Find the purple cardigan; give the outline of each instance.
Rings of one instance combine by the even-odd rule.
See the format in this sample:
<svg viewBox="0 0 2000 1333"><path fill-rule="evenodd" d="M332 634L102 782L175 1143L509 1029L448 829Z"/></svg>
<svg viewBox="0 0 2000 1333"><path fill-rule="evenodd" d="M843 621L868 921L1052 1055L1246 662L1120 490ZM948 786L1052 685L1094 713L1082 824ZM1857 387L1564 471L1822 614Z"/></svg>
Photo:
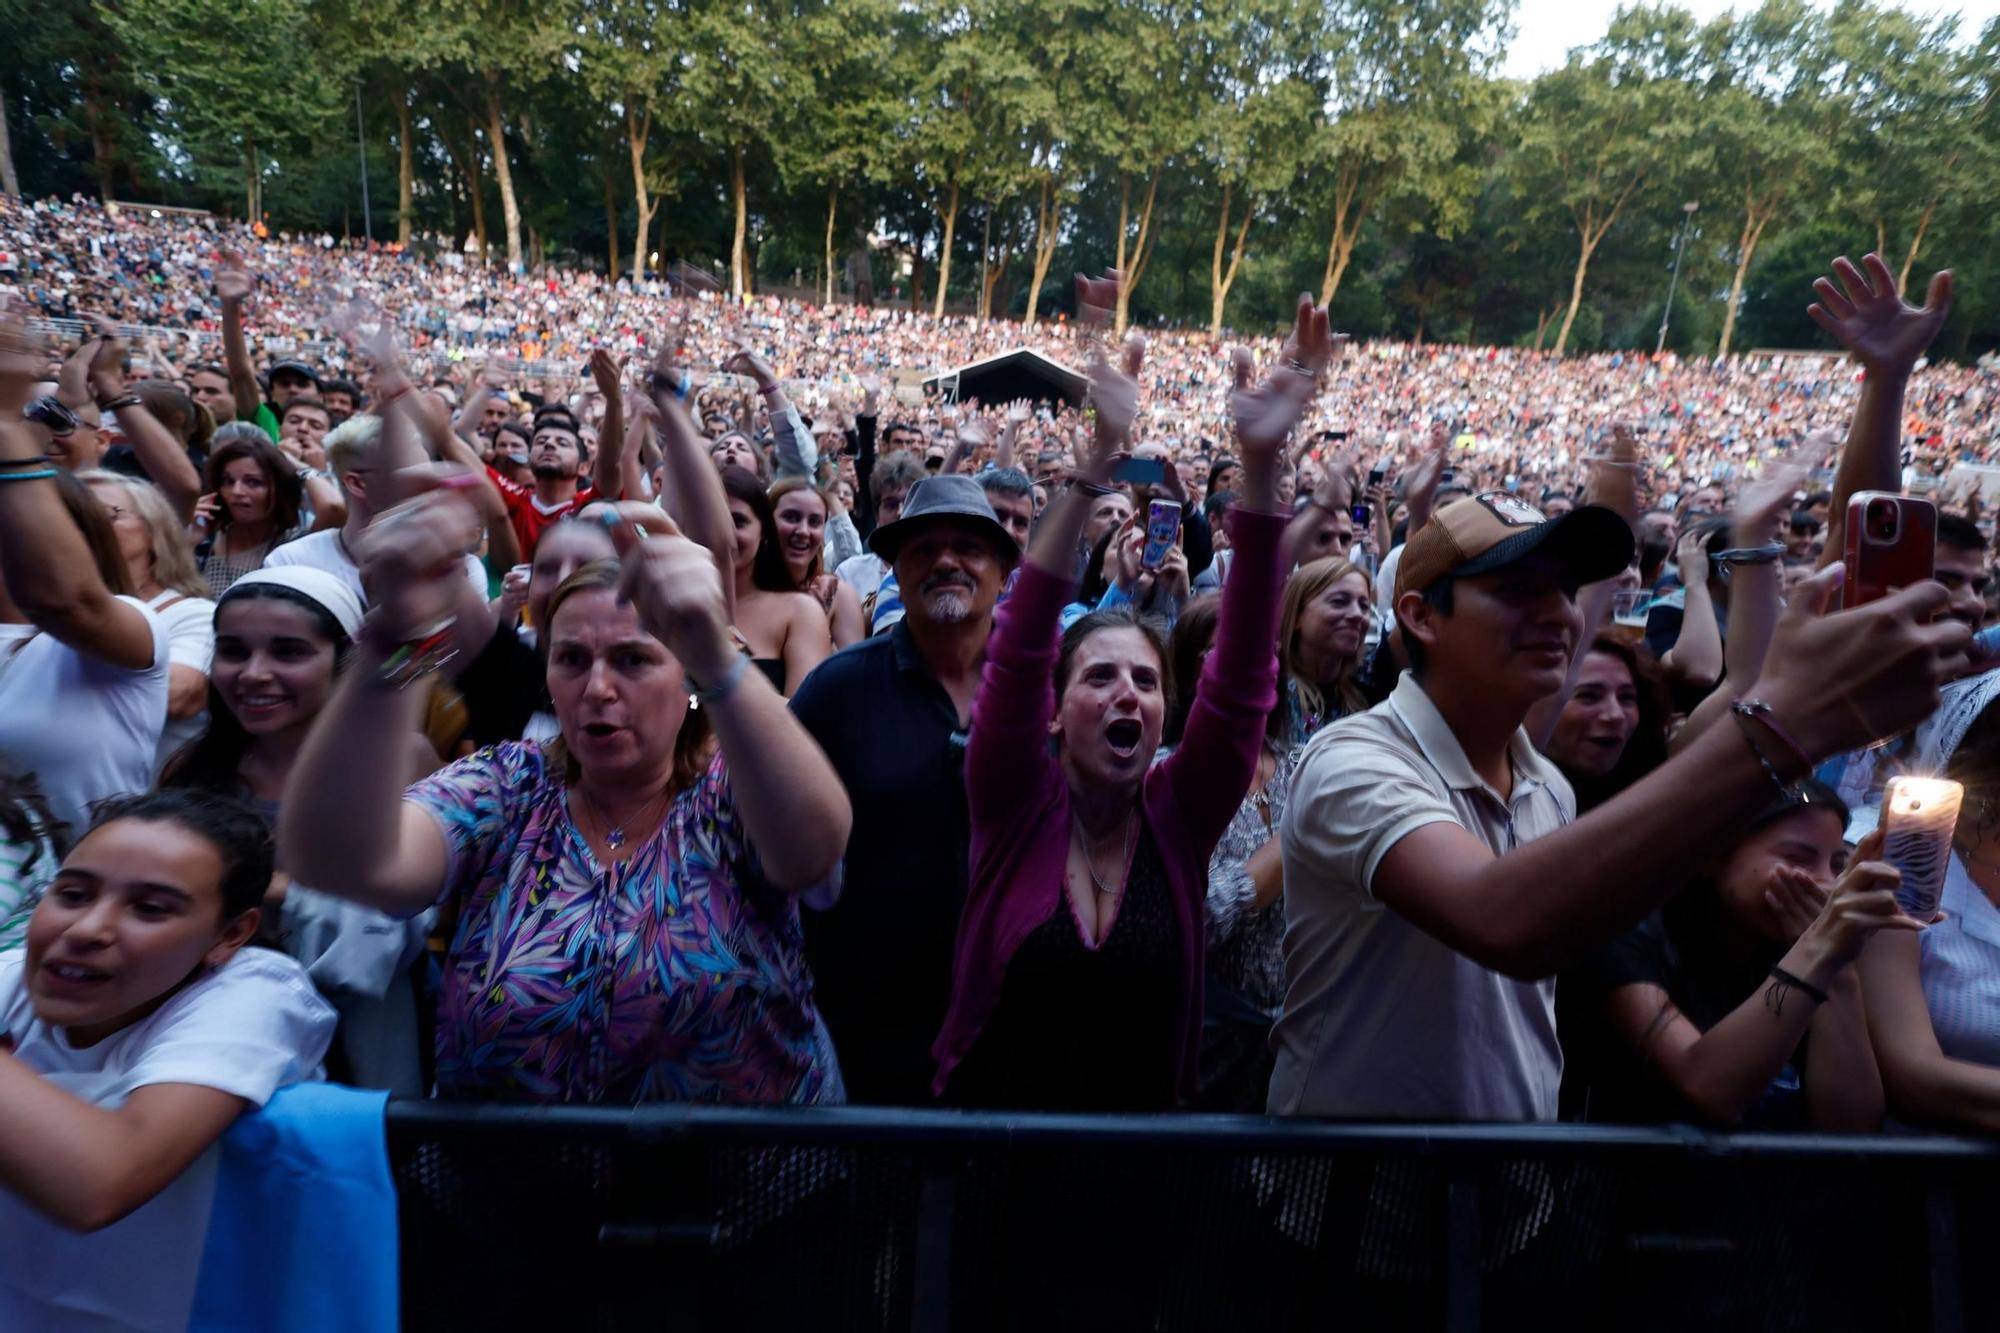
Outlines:
<svg viewBox="0 0 2000 1333"><path fill-rule="evenodd" d="M1026 937L1057 910L1063 891L1071 827L1069 787L1049 744L1061 613L1072 583L1028 564L1001 610L987 652L965 764L970 822L970 887L958 928L951 1002L932 1053L939 1067L932 1091L941 1094L958 1062L970 1050L998 1001L1007 964ZM1141 816L1164 862L1182 949L1183 997L1177 1082L1191 1094L1201 1025L1204 952L1203 908L1209 858L1254 779L1259 749L1276 691L1275 646L1281 589L1280 542L1287 521L1281 516L1238 511L1229 514L1235 561L1222 598L1216 643L1203 670L1182 743L1142 779Z"/></svg>

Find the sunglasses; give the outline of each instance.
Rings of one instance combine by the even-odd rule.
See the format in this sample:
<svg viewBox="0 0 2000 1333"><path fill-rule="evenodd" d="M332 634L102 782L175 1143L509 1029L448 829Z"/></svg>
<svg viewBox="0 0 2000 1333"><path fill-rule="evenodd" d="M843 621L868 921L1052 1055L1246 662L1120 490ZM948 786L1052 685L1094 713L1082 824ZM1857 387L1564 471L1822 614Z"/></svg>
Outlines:
<svg viewBox="0 0 2000 1333"><path fill-rule="evenodd" d="M74 432L81 423L79 416L53 396L43 396L28 403L22 412L26 419L45 426L54 435L65 436Z"/></svg>

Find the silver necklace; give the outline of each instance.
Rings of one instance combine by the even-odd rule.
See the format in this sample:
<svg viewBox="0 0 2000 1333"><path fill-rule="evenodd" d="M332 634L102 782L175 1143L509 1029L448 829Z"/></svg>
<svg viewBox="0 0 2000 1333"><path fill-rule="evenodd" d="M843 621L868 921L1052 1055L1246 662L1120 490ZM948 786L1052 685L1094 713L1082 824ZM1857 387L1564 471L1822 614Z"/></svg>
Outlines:
<svg viewBox="0 0 2000 1333"><path fill-rule="evenodd" d="M1096 891L1106 895L1116 895L1125 885L1108 885L1098 874L1089 840L1080 822L1080 818L1073 814L1073 826L1086 859L1086 866ZM1128 815L1124 829L1121 863L1129 869L1130 862L1132 829L1135 821L1133 815Z"/></svg>

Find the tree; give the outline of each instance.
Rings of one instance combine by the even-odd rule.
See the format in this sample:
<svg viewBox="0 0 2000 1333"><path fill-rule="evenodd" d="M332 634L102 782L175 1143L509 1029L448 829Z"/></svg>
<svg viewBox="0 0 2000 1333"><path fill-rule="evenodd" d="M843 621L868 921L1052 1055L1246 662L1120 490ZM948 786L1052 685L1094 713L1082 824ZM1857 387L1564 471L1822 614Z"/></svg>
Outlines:
<svg viewBox="0 0 2000 1333"><path fill-rule="evenodd" d="M1312 140L1306 174L1320 182L1330 219L1330 231L1320 302L1331 306L1368 221L1392 195L1434 211L1463 215L1477 186L1477 175L1458 168L1468 122L1461 109L1476 97L1475 88L1497 62L1507 8L1494 0L1352 0L1327 9L1318 45L1326 54L1317 78L1327 91L1327 112Z"/></svg>
<svg viewBox="0 0 2000 1333"><path fill-rule="evenodd" d="M1565 352L1582 298L1591 260L1606 236L1650 185L1657 185L1687 132L1685 99L1676 97L1677 84L1619 67L1607 53L1586 58L1574 56L1568 64L1535 80L1522 111L1518 143L1507 164L1516 200L1530 221L1566 220L1574 230L1577 248L1568 302L1553 348L1559 354Z"/></svg>
<svg viewBox="0 0 2000 1333"><path fill-rule="evenodd" d="M273 159L312 143L343 102L340 70L298 59L295 53L312 46L310 13L289 0L132 0L124 5L103 7L102 14L127 50L143 50L147 58L136 66L140 87L168 112L179 139L188 149L198 175L241 175L247 217L261 217L265 173Z"/></svg>

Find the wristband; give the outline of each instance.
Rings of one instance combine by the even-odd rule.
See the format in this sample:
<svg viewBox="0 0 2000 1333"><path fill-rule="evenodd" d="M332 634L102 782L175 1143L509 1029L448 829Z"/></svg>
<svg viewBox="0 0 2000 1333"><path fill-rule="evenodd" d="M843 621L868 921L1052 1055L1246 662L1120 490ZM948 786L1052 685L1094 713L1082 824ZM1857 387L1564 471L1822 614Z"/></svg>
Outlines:
<svg viewBox="0 0 2000 1333"><path fill-rule="evenodd" d="M401 690L421 678L439 670L459 654L451 642L457 616L450 616L411 639L400 643L384 642L380 629L372 618L363 622L360 638L365 645L385 656L372 677L370 682L382 687Z"/></svg>
<svg viewBox="0 0 2000 1333"><path fill-rule="evenodd" d="M96 405L100 411L113 411L132 406L141 405L143 401L137 393L128 393L108 400L98 400Z"/></svg>
<svg viewBox="0 0 2000 1333"><path fill-rule="evenodd" d="M1732 711L1741 718L1759 723L1783 745L1797 762L1805 774L1810 775L1814 767L1813 762L1804 749L1778 720L1771 707L1762 700L1739 698L1731 704Z"/></svg>
<svg viewBox="0 0 2000 1333"><path fill-rule="evenodd" d="M1788 548L1782 543L1773 543L1762 546L1728 549L1710 554L1707 559L1715 564L1748 566L1767 565L1775 562L1785 554Z"/></svg>
<svg viewBox="0 0 2000 1333"><path fill-rule="evenodd" d="M1829 996L1826 991L1779 966L1773 965L1768 974L1783 985L1796 989L1822 1006L1828 1002Z"/></svg>
<svg viewBox="0 0 2000 1333"><path fill-rule="evenodd" d="M59 475L58 470L52 467L44 467L37 470L21 472L14 471L0 472L0 482L15 482L31 480L50 479Z"/></svg>
<svg viewBox="0 0 2000 1333"><path fill-rule="evenodd" d="M691 672L684 672L685 681L691 689L690 703L691 707L711 706L723 702L735 692L746 675L749 665L749 658L739 652L733 659L720 681L712 687L704 687Z"/></svg>

